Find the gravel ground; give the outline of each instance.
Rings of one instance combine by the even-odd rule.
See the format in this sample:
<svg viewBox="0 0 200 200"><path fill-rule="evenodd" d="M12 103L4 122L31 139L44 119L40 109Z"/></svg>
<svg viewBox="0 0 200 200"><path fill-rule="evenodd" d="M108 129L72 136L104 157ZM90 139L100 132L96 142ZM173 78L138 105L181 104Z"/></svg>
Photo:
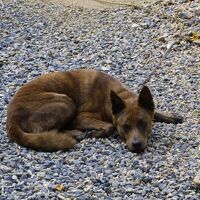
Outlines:
<svg viewBox="0 0 200 200"><path fill-rule="evenodd" d="M30 0L6 4L4 8L0 8L0 75L0 118L2 122L0 126L0 199L69 199L86 200L105 199L109 200L132 199L136 200L151 199L196 200L200 199L200 191L192 182L193 178L200 166L200 156L199 115L200 107L199 98L200 42L197 35L200 31L200 4L196 1L186 1L182 0L166 1L141 9L125 8L116 8L112 10L89 10L76 8ZM6 106L17 89L26 82L41 74L52 71L76 69L82 67L88 67L104 71L116 77L136 91L141 83L154 71L148 84L155 98L158 110L176 112L185 117L184 123L178 125L155 123L147 150L143 154L137 155L129 152L118 136L107 139L87 139L78 144L76 148L66 152L44 153L26 149L9 142L5 132ZM170 50L163 60L162 55L168 49Z"/></svg>

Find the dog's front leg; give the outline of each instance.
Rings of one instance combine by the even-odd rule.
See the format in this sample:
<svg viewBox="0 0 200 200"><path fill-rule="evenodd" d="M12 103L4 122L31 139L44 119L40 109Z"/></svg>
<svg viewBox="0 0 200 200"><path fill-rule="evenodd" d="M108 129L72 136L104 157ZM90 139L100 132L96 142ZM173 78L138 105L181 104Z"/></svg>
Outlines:
<svg viewBox="0 0 200 200"><path fill-rule="evenodd" d="M101 120L99 118L97 115L92 113L84 112L85 113L80 113L77 117L73 122L73 127L82 131L86 131L89 130L87 137L103 138L108 137L113 133L114 133L114 129L112 124Z"/></svg>

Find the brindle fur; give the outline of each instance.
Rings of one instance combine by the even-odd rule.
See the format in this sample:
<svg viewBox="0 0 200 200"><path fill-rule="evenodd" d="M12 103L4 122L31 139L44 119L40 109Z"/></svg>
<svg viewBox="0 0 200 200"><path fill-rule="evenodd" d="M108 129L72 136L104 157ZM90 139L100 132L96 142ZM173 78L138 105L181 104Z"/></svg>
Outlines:
<svg viewBox="0 0 200 200"><path fill-rule="evenodd" d="M56 72L41 76L24 85L15 95L8 106L7 121L6 126L9 138L18 144L36 150L49 151L66 150L74 147L77 142L87 137L107 137L112 134L115 128L119 134L125 141L130 151L137 152L144 150L147 145L147 139L151 129L153 120L168 123L179 123L183 120L177 116L170 116L160 113L154 112L154 104L152 96L148 87L144 86L138 96L117 80L105 73L97 71L85 69L80 70L64 72ZM84 132L87 130L93 130L89 135Z"/></svg>

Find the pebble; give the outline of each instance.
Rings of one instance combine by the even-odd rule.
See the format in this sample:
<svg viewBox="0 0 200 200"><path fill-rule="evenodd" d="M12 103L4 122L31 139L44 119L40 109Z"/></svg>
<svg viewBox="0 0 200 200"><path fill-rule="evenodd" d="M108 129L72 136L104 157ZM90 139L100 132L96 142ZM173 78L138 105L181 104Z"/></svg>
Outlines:
<svg viewBox="0 0 200 200"><path fill-rule="evenodd" d="M194 184L196 184L199 188L200 186L200 171L198 171L198 172L193 180Z"/></svg>
<svg viewBox="0 0 200 200"><path fill-rule="evenodd" d="M196 9L195 10L196 15L200 16L200 7Z"/></svg>
<svg viewBox="0 0 200 200"><path fill-rule="evenodd" d="M19 0L14 4L6 1L4 8L0 8L1 26L0 61L0 117L1 121L0 128L0 161L1 199L9 200L14 199L117 199L141 200L146 199L200 199L197 178L193 180L199 169L199 153L200 139L198 134L200 129L198 111L200 107L197 98L200 91L198 86L199 78L199 65L200 57L198 43L189 43L183 39L179 45L173 45L167 57L163 60L162 67L158 66L162 55L168 44L176 39L177 21L180 17L184 23L184 33L199 32L199 23L197 11L193 12L189 8L197 10L200 6L198 1L171 1L167 4L160 2L133 12L130 8L116 8L108 10L94 10L80 9L42 1L31 1ZM136 92L139 85L157 66L157 70L148 83L156 102L156 108L162 111L175 112L185 117L184 123L177 125L158 123L154 124L152 132L148 142L148 147L143 154L137 155L129 152L118 135L105 139L87 139L80 142L75 149L65 152L46 153L29 150L23 147L19 147L8 140L5 130L7 104L20 86L38 76L53 71L60 71L77 69L85 67L104 71L119 79ZM60 192L57 188L62 188Z"/></svg>
<svg viewBox="0 0 200 200"><path fill-rule="evenodd" d="M183 19L188 19L189 17L189 15L188 14L184 12L180 12L179 15L180 18Z"/></svg>

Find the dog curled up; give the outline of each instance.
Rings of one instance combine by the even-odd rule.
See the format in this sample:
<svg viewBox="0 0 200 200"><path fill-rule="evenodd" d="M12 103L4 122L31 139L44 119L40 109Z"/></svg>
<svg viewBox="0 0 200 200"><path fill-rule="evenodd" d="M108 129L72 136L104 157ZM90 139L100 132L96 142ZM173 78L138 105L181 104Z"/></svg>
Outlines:
<svg viewBox="0 0 200 200"><path fill-rule="evenodd" d="M72 148L81 140L88 137L95 138L107 137L113 134L115 129L122 138L130 151L138 153L143 151L147 145L147 140L152 128L152 122L156 121L168 123L182 123L182 118L175 115L169 115L156 112L152 95L148 87L144 86L138 95L134 93L116 79L105 73L99 71L84 69L79 70L63 72L56 72L40 76L21 87L8 105L6 128L10 139L18 144L34 150L47 151L51 152L61 150L66 150ZM86 134L87 129L91 130Z"/></svg>

